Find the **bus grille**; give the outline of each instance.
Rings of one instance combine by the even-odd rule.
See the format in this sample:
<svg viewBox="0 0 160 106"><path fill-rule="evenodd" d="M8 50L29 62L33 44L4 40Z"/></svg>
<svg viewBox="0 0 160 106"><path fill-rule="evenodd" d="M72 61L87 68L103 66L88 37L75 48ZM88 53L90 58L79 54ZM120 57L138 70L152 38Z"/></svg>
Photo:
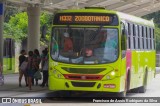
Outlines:
<svg viewBox="0 0 160 106"><path fill-rule="evenodd" d="M66 79L73 80L101 80L102 79L104 75L95 75L87 74L89 75L83 74L64 74L64 76Z"/></svg>
<svg viewBox="0 0 160 106"><path fill-rule="evenodd" d="M71 82L74 87L93 87L95 84L95 82L72 82L74 81Z"/></svg>
<svg viewBox="0 0 160 106"><path fill-rule="evenodd" d="M62 67L62 69L70 73L83 74L97 74L101 72L107 70L104 68L72 68Z"/></svg>

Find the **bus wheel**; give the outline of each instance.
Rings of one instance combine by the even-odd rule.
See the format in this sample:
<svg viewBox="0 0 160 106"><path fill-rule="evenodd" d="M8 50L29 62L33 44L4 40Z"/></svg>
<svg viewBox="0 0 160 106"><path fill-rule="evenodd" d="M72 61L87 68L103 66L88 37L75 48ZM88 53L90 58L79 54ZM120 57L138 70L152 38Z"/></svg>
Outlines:
<svg viewBox="0 0 160 106"><path fill-rule="evenodd" d="M130 86L130 71L128 69L127 79L125 83L125 90L117 95L120 97L126 97L127 91L129 90Z"/></svg>
<svg viewBox="0 0 160 106"><path fill-rule="evenodd" d="M138 88L139 93L145 93L147 88L147 81L148 71L146 70L143 83L143 86Z"/></svg>
<svg viewBox="0 0 160 106"><path fill-rule="evenodd" d="M126 93L128 92L124 91L119 93L118 92L118 97L126 97Z"/></svg>

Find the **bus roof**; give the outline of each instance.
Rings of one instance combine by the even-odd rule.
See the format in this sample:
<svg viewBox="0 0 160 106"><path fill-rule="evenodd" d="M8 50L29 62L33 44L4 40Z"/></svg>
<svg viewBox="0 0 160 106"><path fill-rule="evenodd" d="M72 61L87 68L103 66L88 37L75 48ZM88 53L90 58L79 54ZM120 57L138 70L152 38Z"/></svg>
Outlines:
<svg viewBox="0 0 160 106"><path fill-rule="evenodd" d="M118 15L120 19L125 20L131 22L136 23L140 25L144 25L152 27L154 27L154 25L153 20L148 20L138 17L131 15L120 12L117 12L117 16Z"/></svg>
<svg viewBox="0 0 160 106"><path fill-rule="evenodd" d="M81 13L79 12L88 13L106 13L117 14L118 17L122 20L124 20L134 23L141 25L150 26L150 27L154 27L154 25L153 20L148 20L138 17L124 13L116 11L103 9L101 7L100 9L92 7L94 8L92 9L93 8L85 9L80 9L68 10L70 9L66 10L61 10L56 13Z"/></svg>
<svg viewBox="0 0 160 106"><path fill-rule="evenodd" d="M101 9L76 9L72 10L61 10L56 13L81 13L79 12L88 13L111 13L116 14L116 11L109 10Z"/></svg>

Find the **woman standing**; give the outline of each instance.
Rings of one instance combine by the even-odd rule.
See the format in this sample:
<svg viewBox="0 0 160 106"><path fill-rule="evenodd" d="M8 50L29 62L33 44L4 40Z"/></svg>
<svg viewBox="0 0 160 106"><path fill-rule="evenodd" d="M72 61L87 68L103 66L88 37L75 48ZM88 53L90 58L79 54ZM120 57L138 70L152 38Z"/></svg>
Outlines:
<svg viewBox="0 0 160 106"><path fill-rule="evenodd" d="M41 61L40 54L37 48L36 50L35 48L33 57L34 59L34 66L35 64L34 69L34 74L39 70L39 66ZM38 79L35 79L36 83L37 86L38 84ZM34 85L34 77L32 80L32 84Z"/></svg>
<svg viewBox="0 0 160 106"><path fill-rule="evenodd" d="M29 51L28 54L28 70L27 68L28 81L29 89L32 90L31 86L32 88L32 81L34 74L33 68L34 66L33 53L33 51Z"/></svg>
<svg viewBox="0 0 160 106"><path fill-rule="evenodd" d="M26 53L26 51L25 50L21 50L21 55L19 57L19 87L23 86L21 85L21 81L24 74L26 86L28 86L27 81L26 71L25 70L21 70L20 68L22 64L26 59L26 55L25 57Z"/></svg>

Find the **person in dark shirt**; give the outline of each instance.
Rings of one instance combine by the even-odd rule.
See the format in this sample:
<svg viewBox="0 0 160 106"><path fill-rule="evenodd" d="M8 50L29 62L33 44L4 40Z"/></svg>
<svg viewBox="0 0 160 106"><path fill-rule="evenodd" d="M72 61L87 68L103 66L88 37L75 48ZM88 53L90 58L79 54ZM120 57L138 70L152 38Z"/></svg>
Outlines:
<svg viewBox="0 0 160 106"><path fill-rule="evenodd" d="M20 68L22 64L26 59L26 58L25 54L26 56L26 51L25 50L21 50L21 55L19 57L19 87L23 86L21 85L21 81L24 74L26 86L28 86L27 82L27 78L26 71L23 70L23 72Z"/></svg>
<svg viewBox="0 0 160 106"><path fill-rule="evenodd" d="M48 51L46 50L41 51L43 52L43 57L41 58L42 60L42 65L43 77L43 81L41 85L41 87L44 87L45 85L48 86Z"/></svg>

